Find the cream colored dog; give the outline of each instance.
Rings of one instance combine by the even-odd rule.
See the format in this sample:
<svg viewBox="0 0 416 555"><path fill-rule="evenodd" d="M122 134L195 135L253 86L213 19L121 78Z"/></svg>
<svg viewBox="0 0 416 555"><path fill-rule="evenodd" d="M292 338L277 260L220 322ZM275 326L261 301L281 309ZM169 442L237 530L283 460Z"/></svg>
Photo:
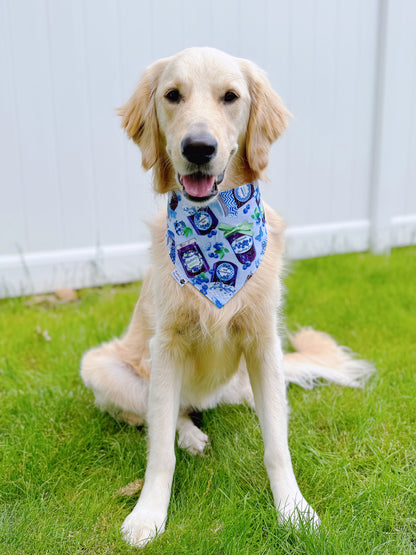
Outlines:
<svg viewBox="0 0 416 555"><path fill-rule="evenodd" d="M87 352L83 358L81 374L85 384L93 390L98 406L133 425L148 421L149 451L144 487L137 505L123 523L122 531L129 544L143 546L165 527L175 464L174 443L177 428L179 445L193 453L202 453L209 439L188 417L191 410L213 407L219 403L248 403L256 408L262 431L265 449L264 458L276 507L283 520L320 522L300 491L293 471L288 445L288 417L285 382L291 381L310 388L319 377L350 386L360 386L373 370L368 363L353 359L327 335L311 330L302 330L291 340L297 352L283 356L278 330L278 314L281 297L280 275L282 264L284 226L279 216L265 206L268 235L266 251L258 269L244 287L220 309L188 283L182 287L171 276L173 266L166 245L166 212L152 223L152 265L147 275L126 336ZM261 70L251 63L210 48L192 48L158 61L146 70L133 96L120 110L124 128L141 149L143 168L154 170L154 189L160 193L178 190L197 206L210 204L220 192L263 178L268 161L270 146L287 127L288 112Z"/></svg>

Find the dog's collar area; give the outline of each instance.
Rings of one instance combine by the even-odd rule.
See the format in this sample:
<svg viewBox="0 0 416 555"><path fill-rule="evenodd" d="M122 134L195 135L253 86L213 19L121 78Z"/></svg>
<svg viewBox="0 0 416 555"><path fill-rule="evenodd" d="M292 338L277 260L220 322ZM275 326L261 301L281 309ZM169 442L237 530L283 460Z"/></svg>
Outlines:
<svg viewBox="0 0 416 555"><path fill-rule="evenodd" d="M171 191L168 196L167 227L166 241L169 254L176 269L171 273L181 286L190 283L219 308L231 299L245 284L259 267L267 245L267 233L264 210L258 184L252 183L222 192L204 202L199 198L197 203L187 197L184 191Z"/></svg>

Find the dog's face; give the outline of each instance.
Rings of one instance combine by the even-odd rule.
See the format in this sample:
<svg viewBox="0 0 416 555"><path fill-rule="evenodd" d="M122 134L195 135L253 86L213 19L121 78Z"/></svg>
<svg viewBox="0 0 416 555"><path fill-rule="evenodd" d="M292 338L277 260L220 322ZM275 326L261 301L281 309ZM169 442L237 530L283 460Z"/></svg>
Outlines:
<svg viewBox="0 0 416 555"><path fill-rule="evenodd" d="M213 195L221 182L232 158L239 150L244 142L250 113L250 95L247 82L236 60L228 56L203 50L190 50L172 59L166 66L160 77L155 97L156 109L160 135L166 146L167 154L177 174L177 178L187 194L195 198L205 198Z"/></svg>
<svg viewBox="0 0 416 555"><path fill-rule="evenodd" d="M237 59L217 50L209 48L191 48L169 58L160 60L147 69L134 95L120 110L125 130L142 149L142 164L145 169L155 168L155 189L160 192L181 188L191 200L204 201L215 195L218 189L234 187L261 177L267 165L270 146L286 128L288 113L261 70L246 60Z"/></svg>

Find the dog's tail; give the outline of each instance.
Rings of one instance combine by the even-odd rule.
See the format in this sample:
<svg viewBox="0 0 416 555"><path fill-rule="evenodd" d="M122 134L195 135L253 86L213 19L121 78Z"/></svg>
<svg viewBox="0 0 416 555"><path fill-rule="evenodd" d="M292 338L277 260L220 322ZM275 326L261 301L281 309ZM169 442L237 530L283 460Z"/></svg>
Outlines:
<svg viewBox="0 0 416 555"><path fill-rule="evenodd" d="M285 354L283 363L286 382L296 383L306 389L310 389L319 384L321 379L342 385L353 387L362 387L375 370L372 364L364 360L356 358L354 354L347 348L339 345L328 334L308 328L302 328L296 333L288 337L296 352Z"/></svg>

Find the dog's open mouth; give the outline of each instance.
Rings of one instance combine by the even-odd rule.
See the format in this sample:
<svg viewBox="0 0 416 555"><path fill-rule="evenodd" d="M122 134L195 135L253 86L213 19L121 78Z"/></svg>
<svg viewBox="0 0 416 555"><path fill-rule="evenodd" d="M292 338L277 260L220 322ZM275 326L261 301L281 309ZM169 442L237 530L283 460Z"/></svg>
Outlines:
<svg viewBox="0 0 416 555"><path fill-rule="evenodd" d="M217 195L218 191L217 187L222 181L224 177L223 173L217 176L208 175L201 172L196 172L196 173L185 175L178 174L178 179L183 188L186 195L189 199L199 202L207 200Z"/></svg>

